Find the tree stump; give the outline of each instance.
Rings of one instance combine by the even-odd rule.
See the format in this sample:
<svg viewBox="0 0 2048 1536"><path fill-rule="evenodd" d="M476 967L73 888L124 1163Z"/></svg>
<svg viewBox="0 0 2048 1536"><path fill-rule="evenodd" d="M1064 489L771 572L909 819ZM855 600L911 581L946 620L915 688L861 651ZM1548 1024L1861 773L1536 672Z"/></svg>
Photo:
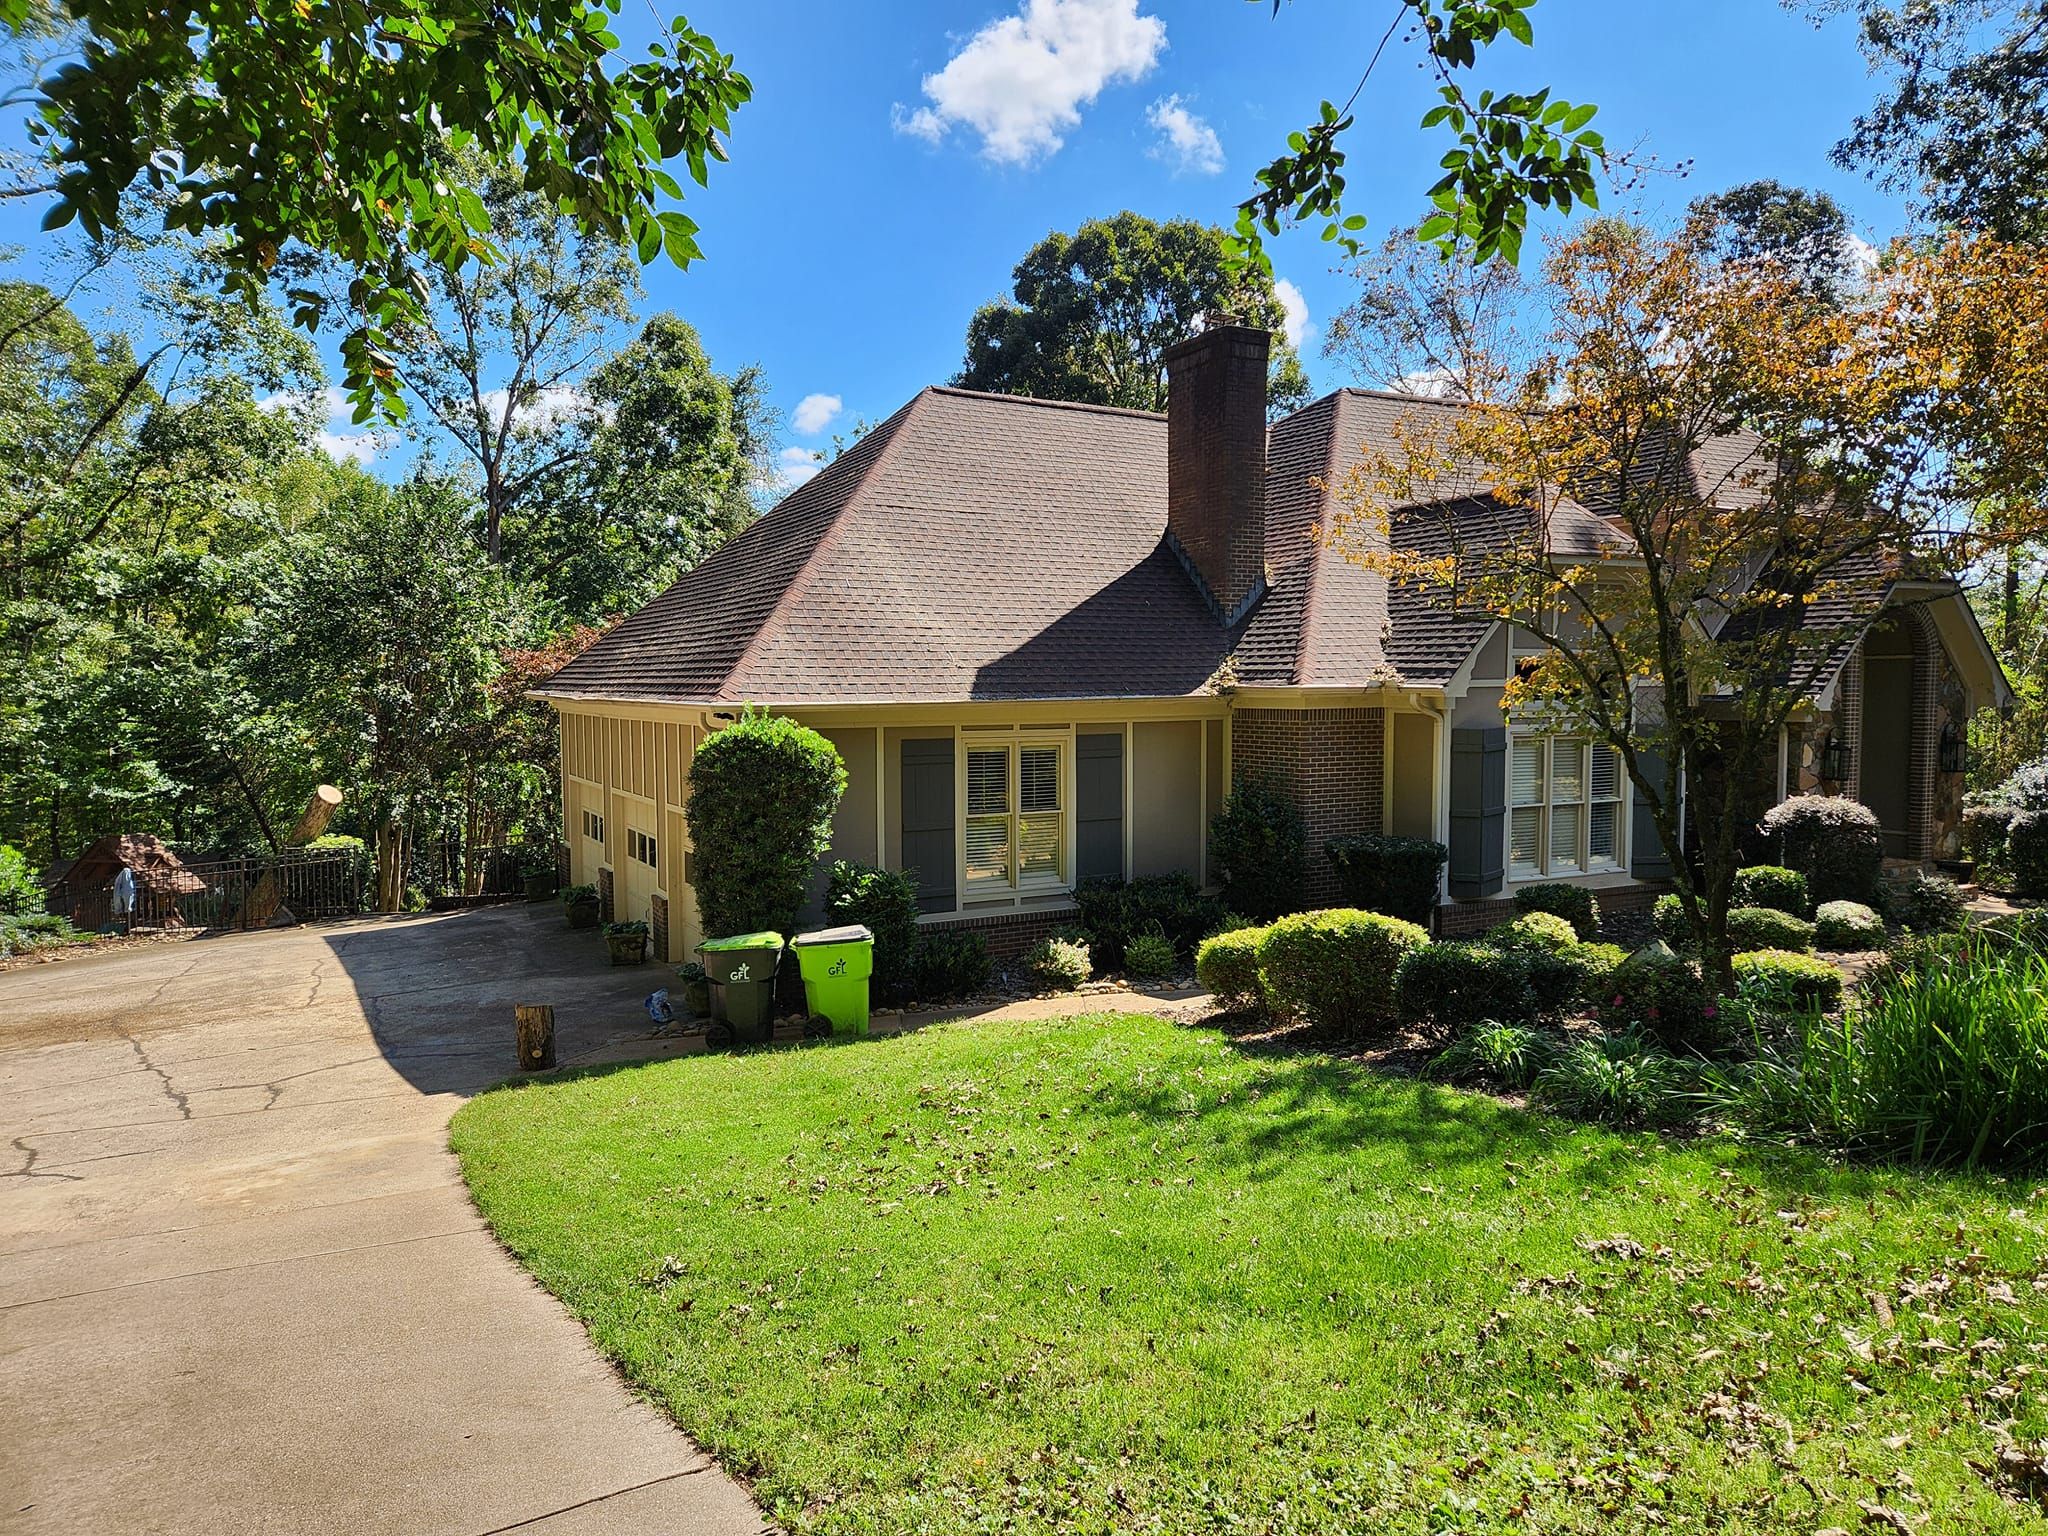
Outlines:
<svg viewBox="0 0 2048 1536"><path fill-rule="evenodd" d="M517 1050L520 1070L537 1071L553 1069L556 1064L554 1012L551 1005L515 1005Z"/></svg>

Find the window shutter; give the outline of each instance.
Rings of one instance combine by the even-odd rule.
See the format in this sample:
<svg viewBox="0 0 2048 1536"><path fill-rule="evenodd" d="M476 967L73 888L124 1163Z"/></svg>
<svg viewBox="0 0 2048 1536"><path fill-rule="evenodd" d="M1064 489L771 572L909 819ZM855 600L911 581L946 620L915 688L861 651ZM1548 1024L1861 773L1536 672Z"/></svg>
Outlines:
<svg viewBox="0 0 2048 1536"><path fill-rule="evenodd" d="M1450 837L1449 873L1452 896L1464 899L1494 895L1501 889L1505 874L1503 855L1507 791L1507 733L1503 727L1454 729L1451 734Z"/></svg>
<svg viewBox="0 0 2048 1536"><path fill-rule="evenodd" d="M1077 880L1103 876L1123 878L1123 734L1119 732L1082 735L1076 741Z"/></svg>
<svg viewBox="0 0 2048 1536"><path fill-rule="evenodd" d="M1671 857L1658 836L1656 825L1649 806L1638 796L1632 796L1631 851L1631 874L1642 881L1668 879L1672 873ZM1661 785L1667 770L1666 759L1657 754L1639 753L1639 761L1644 777L1652 784Z"/></svg>
<svg viewBox="0 0 2048 1536"><path fill-rule="evenodd" d="M916 874L921 912L945 912L955 909L957 890L955 835L955 742L950 736L936 739L904 740L901 744L901 868Z"/></svg>

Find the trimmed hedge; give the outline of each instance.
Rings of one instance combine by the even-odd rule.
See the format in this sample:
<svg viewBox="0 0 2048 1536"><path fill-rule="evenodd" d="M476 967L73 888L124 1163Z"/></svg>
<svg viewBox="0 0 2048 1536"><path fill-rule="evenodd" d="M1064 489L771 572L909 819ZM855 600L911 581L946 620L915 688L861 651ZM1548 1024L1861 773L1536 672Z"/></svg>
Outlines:
<svg viewBox="0 0 2048 1536"><path fill-rule="evenodd" d="M985 988L992 973L992 962L982 935L971 931L922 932L913 953L909 986L912 996L920 1002L940 1002L973 994Z"/></svg>
<svg viewBox="0 0 2048 1536"><path fill-rule="evenodd" d="M1260 976L1258 950L1267 930L1261 927L1247 927L1218 934L1203 940L1197 951L1195 967L1197 982L1232 1012L1251 1012L1263 1008L1266 998Z"/></svg>
<svg viewBox="0 0 2048 1536"><path fill-rule="evenodd" d="M1687 1044L1706 1034L1711 1005L1697 967L1659 940L1629 955L1613 972L1609 980L1613 990L1601 1004L1601 1019L1611 1028L1646 1031L1669 1044Z"/></svg>
<svg viewBox="0 0 2048 1536"><path fill-rule="evenodd" d="M1887 937L1884 922L1872 908L1861 903L1843 900L1823 903L1815 915L1815 944L1821 950L1838 952L1879 950L1885 948Z"/></svg>
<svg viewBox="0 0 2048 1536"><path fill-rule="evenodd" d="M1397 1017L1397 974L1405 955L1428 945L1428 935L1419 926L1389 916L1350 909L1330 909L1283 917L1268 928L1258 950L1261 974L1275 1007L1318 1027L1361 1031L1385 1028Z"/></svg>
<svg viewBox="0 0 2048 1536"><path fill-rule="evenodd" d="M1814 941L1813 924L1781 910L1763 907L1732 907L1727 915L1727 931L1730 944L1737 952L1773 949L1803 952L1812 949Z"/></svg>
<svg viewBox="0 0 2048 1536"><path fill-rule="evenodd" d="M1614 973L1626 960L1629 952L1622 945L1596 942L1578 944L1560 953L1560 957L1578 968L1579 999L1595 1008L1612 995L1611 984Z"/></svg>
<svg viewBox="0 0 2048 1536"><path fill-rule="evenodd" d="M1803 795L1789 798L1765 813L1758 830L1780 847L1780 864L1804 874L1813 903L1845 899L1873 902L1882 870L1882 845L1878 819L1865 805L1842 797Z"/></svg>
<svg viewBox="0 0 2048 1536"><path fill-rule="evenodd" d="M1829 962L1808 955L1779 949L1764 949L1735 955L1731 961L1740 996L1745 1000L1781 1012L1810 1011L1832 1011L1841 1005L1843 979L1840 971Z"/></svg>
<svg viewBox="0 0 2048 1536"><path fill-rule="evenodd" d="M1920 934L1945 932L1962 925L1966 908L1966 899L1958 884L1944 877L1917 872L1906 880L1887 883L1883 890L1885 914L1893 921Z"/></svg>
<svg viewBox="0 0 2048 1536"><path fill-rule="evenodd" d="M1533 1024L1565 1015L1603 984L1624 954L1617 946L1572 943L1557 951L1539 947L1503 948L1489 942L1435 943L1404 956L1397 980L1401 1016L1410 1023L1427 1024L1455 1033L1489 1020Z"/></svg>
<svg viewBox="0 0 2048 1536"><path fill-rule="evenodd" d="M1161 932L1179 956L1192 957L1199 942L1230 916L1219 899L1204 895L1191 875L1179 872L1125 881L1113 876L1097 876L1080 882L1073 895L1080 912L1080 926L1087 935L1093 962L1106 972L1126 968L1126 948L1132 937L1142 933Z"/></svg>
<svg viewBox="0 0 2048 1536"><path fill-rule="evenodd" d="M1441 872L1448 860L1448 848L1442 843L1415 837L1371 835L1333 839L1325 844L1325 852L1335 870L1344 899L1355 908L1392 915L1427 927L1438 904Z"/></svg>
<svg viewBox="0 0 2048 1536"><path fill-rule="evenodd" d="M737 721L714 733L698 748L690 768L686 817L697 868L694 888L707 938L767 930L787 935L795 930L818 859L829 848L832 816L846 787L847 773L834 744L813 729L748 707Z"/></svg>
<svg viewBox="0 0 2048 1536"><path fill-rule="evenodd" d="M1543 912L1562 917L1572 924L1579 938L1590 941L1598 938L1600 918L1599 909L1592 892L1583 887L1557 882L1541 882L1519 887L1514 894L1514 904L1518 913Z"/></svg>
<svg viewBox="0 0 2048 1536"><path fill-rule="evenodd" d="M1572 923L1565 918L1547 911L1529 911L1496 926L1487 933L1486 942L1497 948L1514 950L1537 949L1555 953L1578 944L1578 935Z"/></svg>
<svg viewBox="0 0 2048 1536"><path fill-rule="evenodd" d="M1657 898L1652 910L1652 929L1659 939L1672 946L1690 945L1692 938L1692 931L1686 919L1681 899L1676 893L1668 893Z"/></svg>
<svg viewBox="0 0 2048 1536"><path fill-rule="evenodd" d="M2048 812L2028 810L2015 814L2009 824L2005 849L2005 864L2017 893L2032 898L2048 896Z"/></svg>
<svg viewBox="0 0 2048 1536"><path fill-rule="evenodd" d="M1795 870L1777 866L1764 865L1744 868L1737 872L1731 890L1731 906L1767 908L1805 918L1812 910L1805 876Z"/></svg>
<svg viewBox="0 0 2048 1536"><path fill-rule="evenodd" d="M824 908L829 926L863 924L874 934L871 990L880 1001L901 1001L910 989L916 948L919 940L917 883L913 875L840 859L830 867Z"/></svg>
<svg viewBox="0 0 2048 1536"><path fill-rule="evenodd" d="M1298 806L1276 785L1262 778L1238 780L1210 825L1210 857L1224 881L1230 909L1256 920L1268 920L1299 909L1306 896L1306 827Z"/></svg>

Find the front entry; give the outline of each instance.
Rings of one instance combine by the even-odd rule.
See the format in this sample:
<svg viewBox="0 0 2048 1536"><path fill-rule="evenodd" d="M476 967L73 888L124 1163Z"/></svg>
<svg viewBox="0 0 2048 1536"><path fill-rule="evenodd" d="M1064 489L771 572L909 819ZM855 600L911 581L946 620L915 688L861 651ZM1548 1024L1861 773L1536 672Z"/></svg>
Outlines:
<svg viewBox="0 0 2048 1536"><path fill-rule="evenodd" d="M1914 692L1913 639L1906 625L1896 616L1881 621L1867 633L1863 649L1860 788L1862 801L1875 813L1881 825L1884 855L1894 858L1909 857L1912 792Z"/></svg>

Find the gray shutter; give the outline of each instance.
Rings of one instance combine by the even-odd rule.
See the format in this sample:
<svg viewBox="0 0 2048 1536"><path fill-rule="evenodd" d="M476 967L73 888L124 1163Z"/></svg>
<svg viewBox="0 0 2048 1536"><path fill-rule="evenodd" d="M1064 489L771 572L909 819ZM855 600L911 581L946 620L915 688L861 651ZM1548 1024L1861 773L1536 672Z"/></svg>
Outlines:
<svg viewBox="0 0 2048 1536"><path fill-rule="evenodd" d="M906 740L901 743L901 869L917 873L920 911L946 913L955 909L957 889L955 821L955 743L950 738Z"/></svg>
<svg viewBox="0 0 2048 1536"><path fill-rule="evenodd" d="M1671 859L1658 834L1651 807L1631 788L1632 817L1630 847L1631 854L1630 873L1638 880L1667 880L1672 874ZM1645 777L1654 783L1661 783L1667 770L1666 759L1661 755L1641 751L1638 755L1638 762Z"/></svg>
<svg viewBox="0 0 2048 1536"><path fill-rule="evenodd" d="M1125 875L1123 821L1123 736L1121 732L1081 735L1076 740L1077 880L1101 875L1120 878Z"/></svg>
<svg viewBox="0 0 2048 1536"><path fill-rule="evenodd" d="M1451 736L1449 879L1452 896L1462 900L1498 894L1505 880L1505 830L1507 763L1507 733L1504 727L1453 729Z"/></svg>

